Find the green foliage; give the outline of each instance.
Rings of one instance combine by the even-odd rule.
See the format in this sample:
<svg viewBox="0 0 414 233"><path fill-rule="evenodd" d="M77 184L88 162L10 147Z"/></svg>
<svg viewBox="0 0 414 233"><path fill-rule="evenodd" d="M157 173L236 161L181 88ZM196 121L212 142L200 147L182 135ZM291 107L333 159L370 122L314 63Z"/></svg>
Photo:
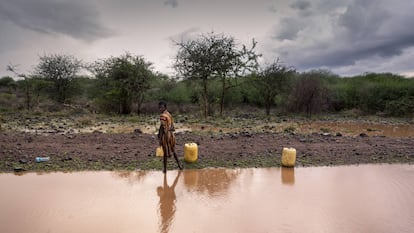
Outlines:
<svg viewBox="0 0 414 233"><path fill-rule="evenodd" d="M58 111L69 105L57 105L56 102L70 104L69 107L78 107L92 111L127 114L135 111L140 112L141 104L145 101L144 111L154 113L153 103L162 99L172 104L180 112L198 112L197 107L211 116L216 115L219 106L247 109L253 105L265 109L268 115L270 107L293 112L307 112L307 114L330 111L334 112L353 113L355 117L364 114L377 114L383 116L412 117L414 110L414 80L389 73L371 73L350 77L340 77L325 70L315 70L299 74L276 63L262 68L261 72L244 74L245 69L254 68L254 58L243 68L242 63L250 60L240 55L249 53L255 56L252 49L237 49L233 38L221 35L208 34L187 42L177 43L179 50L175 67L182 76L176 79L161 73L153 73L149 62L140 56L135 56L127 53L118 57L113 57L95 62L93 69L96 77L83 77L75 74L82 68L80 62L71 56L61 55L46 55L42 57L34 75L19 74L12 65L7 69L21 79L17 81L10 77L1 77L0 82L0 111L13 111L26 109L37 112L48 111ZM236 64L236 70L227 69ZM229 49L227 54L224 48Z"/></svg>
<svg viewBox="0 0 414 233"><path fill-rule="evenodd" d="M39 58L39 63L36 68L36 73L39 77L53 82L54 84L53 88L50 90L50 94L53 99L60 103L65 103L67 99L77 92L73 90L76 88L72 86L72 81L76 76L82 67L81 61L76 59L74 56L61 54L52 54L50 55L44 55Z"/></svg>
<svg viewBox="0 0 414 233"><path fill-rule="evenodd" d="M264 105L266 109L266 115L270 115L270 108L275 102L277 95L281 96L286 93L290 88L291 80L295 73L295 69L279 64L279 59L268 66L256 76L253 76L253 80L252 84L257 90L260 94L260 97L263 101Z"/></svg>
<svg viewBox="0 0 414 233"><path fill-rule="evenodd" d="M122 114L128 114L132 112L133 105L136 105L138 115L140 112L141 105L144 100L145 92L150 88L151 80L155 77L151 69L152 63L145 61L144 57L132 55L127 53L118 57L112 57L95 63L94 67L94 71L98 80L97 85L97 95L95 98L96 102L101 109L107 111L116 112Z"/></svg>
<svg viewBox="0 0 414 233"><path fill-rule="evenodd" d="M181 81L171 78L167 76L161 76L157 75L153 81L151 86L151 90L148 92L147 99L158 100L164 100L169 103L173 103L178 105L183 104L190 103L192 94L194 90L194 86L191 81L187 80Z"/></svg>
<svg viewBox="0 0 414 233"><path fill-rule="evenodd" d="M254 51L256 43L253 39L252 47L248 49L243 45L242 49L238 49L234 38L230 36L226 36L222 34L215 34L213 31L212 33L201 35L198 38L180 42L175 42L179 49L176 57L175 68L184 79L193 80L199 80L202 88L201 95L203 101L204 115L205 119L209 113L210 106L209 102L210 96L209 81L213 79L221 79L220 91L217 96L220 100L220 114L222 114L226 91L233 86L228 83L227 79L241 76L246 70L257 68L257 56Z"/></svg>
<svg viewBox="0 0 414 233"><path fill-rule="evenodd" d="M387 73L381 74L370 73L362 76L357 76L350 78L345 78L336 84L336 96L338 104L336 110L357 109L369 114L384 114L392 116L404 116L412 114L413 110L410 100L414 99L414 80Z"/></svg>
<svg viewBox="0 0 414 233"><path fill-rule="evenodd" d="M404 97L397 99L399 100L393 100L387 101L385 107L384 111L387 115L392 116L400 117L403 116L413 116L414 110L414 96L402 96Z"/></svg>
<svg viewBox="0 0 414 233"><path fill-rule="evenodd" d="M317 70L314 71L306 72L299 75L294 85L290 98L289 109L294 112L305 112L309 118L312 114L324 111L329 109L331 94L326 82L324 78L325 73Z"/></svg>
<svg viewBox="0 0 414 233"><path fill-rule="evenodd" d="M11 77L5 76L0 79L0 87L14 88L16 85L14 79Z"/></svg>
<svg viewBox="0 0 414 233"><path fill-rule="evenodd" d="M19 105L18 99L16 95L11 93L4 93L0 92L0 112L6 112L10 111L17 110Z"/></svg>

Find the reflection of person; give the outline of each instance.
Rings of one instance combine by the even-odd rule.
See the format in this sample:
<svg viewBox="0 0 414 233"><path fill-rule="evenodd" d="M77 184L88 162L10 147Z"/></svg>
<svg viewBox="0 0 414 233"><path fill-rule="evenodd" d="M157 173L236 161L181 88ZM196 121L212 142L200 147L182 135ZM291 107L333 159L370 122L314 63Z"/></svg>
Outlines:
<svg viewBox="0 0 414 233"><path fill-rule="evenodd" d="M174 181L172 187L168 186L166 174L164 174L164 180L163 187L159 186L158 188L157 186L157 193L160 199L159 202L159 208L161 219L160 233L167 233L173 221L176 209L175 204L176 199L175 190L174 190L179 178L181 171L179 171Z"/></svg>
<svg viewBox="0 0 414 233"><path fill-rule="evenodd" d="M176 161L179 169L182 170L182 166L177 156L175 149L176 142L174 133L175 129L172 115L168 111L166 102L160 101L158 106L160 113L160 120L161 124L158 132L158 136L159 144L162 148L164 153L163 160L163 172L166 173L167 167L167 158L173 154Z"/></svg>

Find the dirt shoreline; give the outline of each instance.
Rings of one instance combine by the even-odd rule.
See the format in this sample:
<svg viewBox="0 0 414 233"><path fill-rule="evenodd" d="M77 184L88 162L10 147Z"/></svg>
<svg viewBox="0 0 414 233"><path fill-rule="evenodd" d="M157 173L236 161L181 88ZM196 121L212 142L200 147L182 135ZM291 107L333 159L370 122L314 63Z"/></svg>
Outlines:
<svg viewBox="0 0 414 233"><path fill-rule="evenodd" d="M177 151L182 161L184 144L188 142L198 143L199 159L195 164L184 163L185 169L196 169L214 167L242 168L253 167L281 167L281 154L283 147L294 147L297 151L297 167L318 166L331 166L373 163L414 163L414 137L395 138L380 136L369 136L363 133L357 136L323 133L302 134L286 133L261 133L244 131L233 133L225 133L203 134L188 132L177 133ZM161 158L155 156L155 149L157 141L154 135L137 132L133 133L122 133L110 134L97 132L93 133L61 134L38 135L21 132L0 132L0 172L16 172L27 171L31 172L48 171L117 170L146 170L150 169L161 170L162 165ZM50 162L34 162L37 156L50 156ZM174 170L178 168L171 157L168 164L168 170Z"/></svg>

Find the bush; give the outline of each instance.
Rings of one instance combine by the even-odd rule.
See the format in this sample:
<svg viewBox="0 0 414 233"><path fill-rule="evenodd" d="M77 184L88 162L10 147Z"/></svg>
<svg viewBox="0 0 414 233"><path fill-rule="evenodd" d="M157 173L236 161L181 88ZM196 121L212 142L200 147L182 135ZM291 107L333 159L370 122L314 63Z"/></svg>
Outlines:
<svg viewBox="0 0 414 233"><path fill-rule="evenodd" d="M412 117L414 112L414 97L412 96L407 96L397 100L393 100L389 101L386 103L384 113L390 116L405 116Z"/></svg>

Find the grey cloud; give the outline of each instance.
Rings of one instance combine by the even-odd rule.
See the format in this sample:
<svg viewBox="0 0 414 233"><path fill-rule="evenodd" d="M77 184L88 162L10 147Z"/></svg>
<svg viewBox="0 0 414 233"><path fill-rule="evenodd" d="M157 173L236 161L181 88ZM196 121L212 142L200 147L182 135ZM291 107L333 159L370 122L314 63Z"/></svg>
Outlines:
<svg viewBox="0 0 414 233"><path fill-rule="evenodd" d="M331 12L341 12L341 9L345 9L342 13L323 18L322 12L316 12L305 21L296 15L292 15L282 21L281 25L276 32L279 33L273 38L279 40L279 42L290 38L292 41L286 45L278 47L275 53L279 55L283 55L282 59L289 60L294 65L305 69L323 67L329 67L331 68L343 66L353 65L358 62L375 58L388 59L397 57L401 55L408 49L414 47L414 31L410 29L410 25L414 22L414 3L408 3L403 0L398 0L391 2L384 0L374 1L362 0L344 5L332 5ZM306 33L297 34L299 30L305 31ZM315 5L314 10L319 8ZM325 7L323 11L329 10Z"/></svg>
<svg viewBox="0 0 414 233"><path fill-rule="evenodd" d="M391 20L392 15L384 9L381 9L378 5L372 4L374 5L362 4L358 5L354 4L347 7L346 12L339 18L338 23L339 26L343 26L348 32L349 35L353 40L358 39L363 39L367 37L375 36L376 32L386 21Z"/></svg>
<svg viewBox="0 0 414 233"><path fill-rule="evenodd" d="M292 9L305 10L310 8L311 7L311 3L307 1L306 1L298 0L300 1L293 2L290 6Z"/></svg>
<svg viewBox="0 0 414 233"><path fill-rule="evenodd" d="M176 8L178 5L178 0L166 0L164 3L164 5L170 5L171 7Z"/></svg>
<svg viewBox="0 0 414 233"><path fill-rule="evenodd" d="M268 10L269 11L273 13L277 13L278 12L277 8L273 5L272 5L267 8Z"/></svg>
<svg viewBox="0 0 414 233"><path fill-rule="evenodd" d="M65 1L43 0L4 0L0 2L0 19L9 21L22 28L48 34L63 34L78 39L88 41L92 41L103 37L107 37L111 35L111 31L105 27L97 20L99 16L98 12L93 9L93 6L85 4L83 1Z"/></svg>
<svg viewBox="0 0 414 233"><path fill-rule="evenodd" d="M285 18L283 19L282 19L279 26L276 30L276 34L275 38L279 39L280 40L294 40L299 32L307 26L299 20L301 19L291 18Z"/></svg>

